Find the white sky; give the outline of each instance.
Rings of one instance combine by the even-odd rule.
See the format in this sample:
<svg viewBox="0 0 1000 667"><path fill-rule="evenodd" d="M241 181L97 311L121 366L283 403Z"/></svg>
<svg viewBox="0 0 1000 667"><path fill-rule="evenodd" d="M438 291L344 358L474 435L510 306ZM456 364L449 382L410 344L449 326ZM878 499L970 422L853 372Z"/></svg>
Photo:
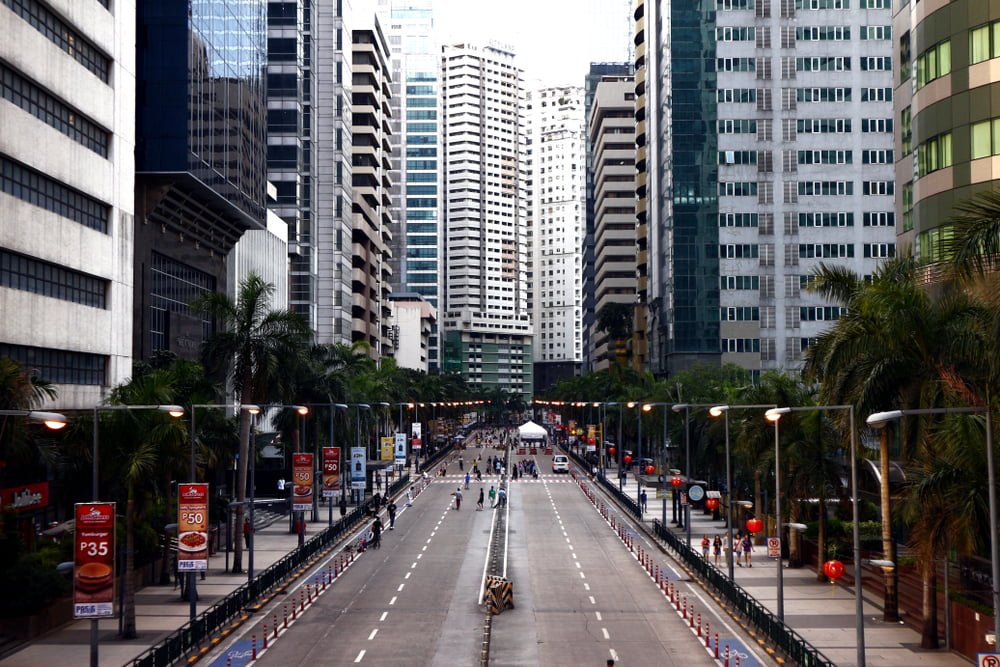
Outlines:
<svg viewBox="0 0 1000 667"><path fill-rule="evenodd" d="M538 79L545 85L582 85L590 62L626 61L632 34L632 0L434 0L434 19L438 34L443 42L465 41L482 44L494 41L514 48L519 66L524 69L526 83Z"/></svg>

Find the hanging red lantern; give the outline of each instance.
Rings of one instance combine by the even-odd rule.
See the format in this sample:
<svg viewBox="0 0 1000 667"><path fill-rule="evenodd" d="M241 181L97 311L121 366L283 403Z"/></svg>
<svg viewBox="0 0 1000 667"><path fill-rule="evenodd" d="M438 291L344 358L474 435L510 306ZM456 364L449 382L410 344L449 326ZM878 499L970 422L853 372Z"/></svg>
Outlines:
<svg viewBox="0 0 1000 667"><path fill-rule="evenodd" d="M844 574L844 564L838 560L828 560L823 565L823 572L831 581L832 584Z"/></svg>
<svg viewBox="0 0 1000 667"><path fill-rule="evenodd" d="M593 445L597 444L596 443L596 439L592 437L588 438L588 444Z"/></svg>
<svg viewBox="0 0 1000 667"><path fill-rule="evenodd" d="M655 467L652 465L647 465L645 468L645 473L648 475L652 475L655 471Z"/></svg>
<svg viewBox="0 0 1000 667"><path fill-rule="evenodd" d="M715 511L719 506L719 499L715 498L708 498L705 502L706 508L711 511Z"/></svg>
<svg viewBox="0 0 1000 667"><path fill-rule="evenodd" d="M672 477L671 482L672 487L677 488L683 485L683 481L680 477L674 476L676 477Z"/></svg>
<svg viewBox="0 0 1000 667"><path fill-rule="evenodd" d="M760 519L754 518L748 519L745 525L748 532L753 533L757 533L763 530L763 523Z"/></svg>
<svg viewBox="0 0 1000 667"><path fill-rule="evenodd" d="M608 453L610 457L614 457L616 453L616 448L614 447L609 447L608 449Z"/></svg>
<svg viewBox="0 0 1000 667"><path fill-rule="evenodd" d="M630 465L632 461L632 456L630 455L625 455L623 460L625 464L626 465Z"/></svg>

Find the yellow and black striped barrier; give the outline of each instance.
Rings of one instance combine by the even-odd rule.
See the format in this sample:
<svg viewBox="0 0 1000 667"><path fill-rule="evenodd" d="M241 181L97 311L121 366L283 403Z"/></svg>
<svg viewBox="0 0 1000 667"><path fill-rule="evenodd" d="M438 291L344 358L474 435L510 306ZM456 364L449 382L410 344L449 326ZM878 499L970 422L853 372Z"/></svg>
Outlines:
<svg viewBox="0 0 1000 667"><path fill-rule="evenodd" d="M495 615L500 613L505 610L514 608L513 599L513 586L512 582L504 578L490 575L486 577L484 596L484 600L490 613Z"/></svg>

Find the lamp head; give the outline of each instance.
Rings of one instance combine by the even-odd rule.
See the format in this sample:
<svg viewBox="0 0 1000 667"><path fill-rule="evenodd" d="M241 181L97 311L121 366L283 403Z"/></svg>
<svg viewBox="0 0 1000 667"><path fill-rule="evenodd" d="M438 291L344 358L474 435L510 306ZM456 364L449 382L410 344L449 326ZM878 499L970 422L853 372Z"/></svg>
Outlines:
<svg viewBox="0 0 1000 667"><path fill-rule="evenodd" d="M891 411L877 412L867 416L866 423L873 428L882 428L886 426L888 422L898 420L903 416L903 412L900 410L895 410Z"/></svg>
<svg viewBox="0 0 1000 667"><path fill-rule="evenodd" d="M805 532L808 528L806 524L800 523L785 523L784 525L791 529L801 532Z"/></svg>
<svg viewBox="0 0 1000 667"><path fill-rule="evenodd" d="M61 413L38 411L30 411L28 414L29 419L44 424L49 430L60 430L66 427L67 423L67 418Z"/></svg>
<svg viewBox="0 0 1000 667"><path fill-rule="evenodd" d="M785 407L779 408L770 408L765 413L765 418L772 423L778 422L784 414L791 412L791 408Z"/></svg>
<svg viewBox="0 0 1000 667"><path fill-rule="evenodd" d="M240 406L240 409L245 411L252 415L256 415L260 414L261 410L260 406L255 404L244 404Z"/></svg>
<svg viewBox="0 0 1000 667"><path fill-rule="evenodd" d="M600 402L596 402L596 401L592 403L592 407L598 407L602 404Z"/></svg>
<svg viewBox="0 0 1000 667"><path fill-rule="evenodd" d="M160 405L157 409L161 411L167 412L171 417L178 418L183 417L185 413L184 407L177 405Z"/></svg>
<svg viewBox="0 0 1000 667"><path fill-rule="evenodd" d="M672 406L672 410L676 413L678 413L689 408L689 403L680 403Z"/></svg>
<svg viewBox="0 0 1000 667"><path fill-rule="evenodd" d="M721 416L728 411L729 407L728 405L718 405L716 406L712 406L709 410L710 416L716 418Z"/></svg>
<svg viewBox="0 0 1000 667"><path fill-rule="evenodd" d="M630 409L635 407L637 404L637 403L633 401L630 401L626 403L626 407L630 408Z"/></svg>

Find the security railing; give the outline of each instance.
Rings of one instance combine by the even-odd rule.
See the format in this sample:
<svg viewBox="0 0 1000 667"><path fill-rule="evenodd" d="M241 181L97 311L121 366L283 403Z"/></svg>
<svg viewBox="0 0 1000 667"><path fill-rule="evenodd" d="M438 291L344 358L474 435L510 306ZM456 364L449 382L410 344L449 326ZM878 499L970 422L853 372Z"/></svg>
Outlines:
<svg viewBox="0 0 1000 667"><path fill-rule="evenodd" d="M599 471L596 477L597 480L607 492L613 496L629 513L638 519L642 519L642 513L638 503L633 499L619 489L615 482L608 480L604 473ZM588 462L576 452L568 448L563 448L564 452L585 471L590 471L592 464Z"/></svg>

